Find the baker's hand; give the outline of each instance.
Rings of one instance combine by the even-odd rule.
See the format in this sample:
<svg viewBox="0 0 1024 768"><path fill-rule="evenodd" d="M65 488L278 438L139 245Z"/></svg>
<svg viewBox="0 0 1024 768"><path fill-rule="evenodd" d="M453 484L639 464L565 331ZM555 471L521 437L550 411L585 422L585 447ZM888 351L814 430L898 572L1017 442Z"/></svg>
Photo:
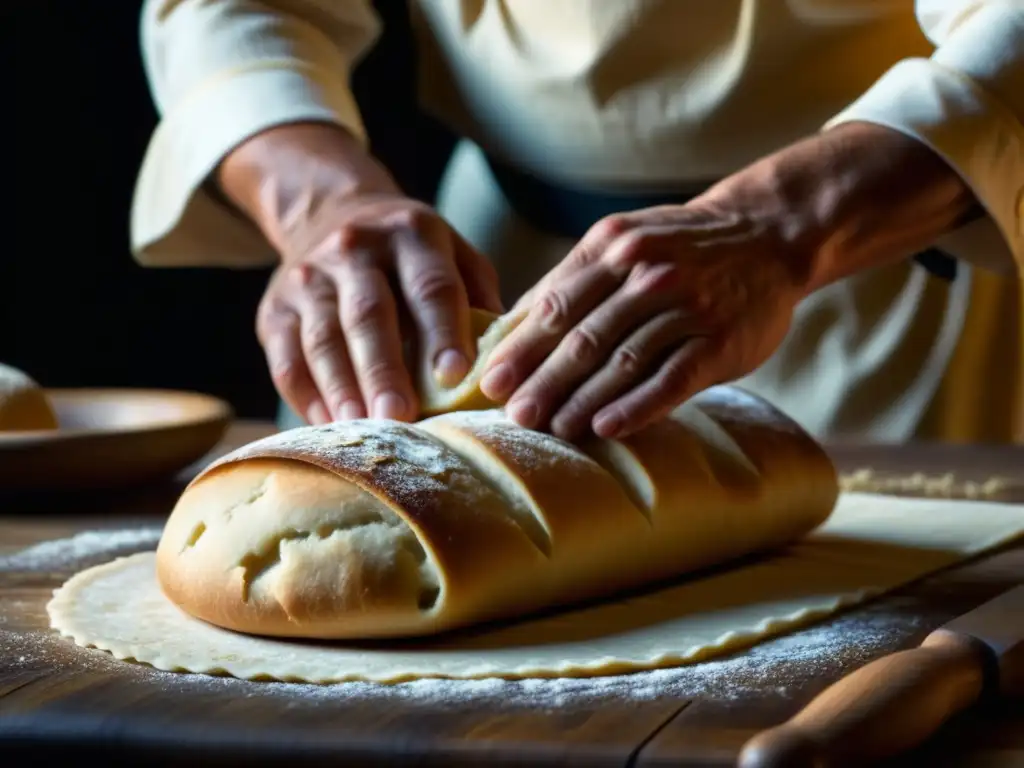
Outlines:
<svg viewBox="0 0 1024 768"><path fill-rule="evenodd" d="M254 219L282 257L258 309L257 330L275 385L286 402L311 423L366 417L411 420L418 414L418 401L403 351L403 343L414 331L442 384L456 384L467 373L476 351L471 333L470 306L501 311L494 268L428 206L405 196L387 174L337 129L324 126L289 126L284 137L270 134L278 149L264 148Z"/></svg>
<svg viewBox="0 0 1024 768"><path fill-rule="evenodd" d="M903 261L978 215L979 207L972 191L955 170L926 145L898 131L868 123L849 122L814 134L735 172L690 204L650 209L604 219L519 304L530 313L489 357L482 387L486 395L506 405L509 416L525 427L546 428L570 440L590 429L601 437L625 436L658 419L702 389L749 374L774 352L787 332L796 304L813 291L863 270Z"/></svg>
<svg viewBox="0 0 1024 768"><path fill-rule="evenodd" d="M593 227L561 264L555 267L513 310L530 308L523 322L492 352L482 386L486 395L505 404L508 415L522 426L550 431L573 440L590 431L604 438L625 436L666 415L671 409L706 387L743 376L767 359L785 336L805 281L792 245L779 232L710 197L685 205L653 208L607 218Z"/></svg>

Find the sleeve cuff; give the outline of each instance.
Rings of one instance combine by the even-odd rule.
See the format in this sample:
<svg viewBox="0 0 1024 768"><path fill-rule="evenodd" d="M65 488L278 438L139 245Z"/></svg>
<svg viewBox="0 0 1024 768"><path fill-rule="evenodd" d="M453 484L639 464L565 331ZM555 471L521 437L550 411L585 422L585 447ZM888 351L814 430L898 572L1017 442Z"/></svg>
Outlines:
<svg viewBox="0 0 1024 768"><path fill-rule="evenodd" d="M995 267L1015 262L1024 269L1024 124L969 77L932 60L908 59L896 64L865 94L827 124L826 129L845 122L864 121L886 126L921 141L942 157L964 179L988 214L988 219L968 226L949 234L936 243L944 251L980 266Z"/></svg>
<svg viewBox="0 0 1024 768"><path fill-rule="evenodd" d="M131 216L131 246L137 262L148 267L214 267L251 268L276 264L277 254L253 225L210 195L205 186L208 177L231 150L246 139L273 126L298 121L324 121L343 126L365 143L365 130L354 98L346 86L347 74L332 70L328 73L295 61L265 62L215 76L191 91L159 124L148 147L135 187Z"/></svg>

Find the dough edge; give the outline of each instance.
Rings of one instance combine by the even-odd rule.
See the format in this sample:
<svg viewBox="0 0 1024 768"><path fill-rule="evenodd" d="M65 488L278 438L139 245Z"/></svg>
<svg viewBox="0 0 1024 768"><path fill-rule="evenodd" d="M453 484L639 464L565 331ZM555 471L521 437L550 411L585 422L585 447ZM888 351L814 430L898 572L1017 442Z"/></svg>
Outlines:
<svg viewBox="0 0 1024 768"><path fill-rule="evenodd" d="M278 669L245 674L236 662L197 664L181 660L189 654L174 653L175 639L165 640L160 647L119 642L101 637L77 625L72 605L100 581L116 577L136 564L151 560L150 581L130 580L128 588L134 590L152 588L159 591L155 569L155 552L147 551L119 558L78 572L55 591L47 606L51 627L80 647L104 651L121 661L136 662L167 672L182 672L255 681L330 684L353 682L396 684L425 679L472 680L495 678L510 680L603 677L695 664L749 648L761 642L801 628L863 602L886 590L882 589L863 589L837 596L824 603L765 620L755 625L729 630L709 643L695 645L683 651L661 649L646 656L603 655L586 662L569 660L557 666L528 659L504 665L494 663L469 666L460 674L433 673L419 669L402 670L398 665L390 673L376 674L351 673L331 675L305 675L287 671L287 662ZM163 609L180 614L187 626L209 627L219 633L234 634L192 618L165 599ZM246 640L269 648L293 642L280 639L246 636ZM188 646L194 641L194 636L177 638L181 645ZM211 659L221 655L216 647L203 654ZM345 648L324 649L325 655Z"/></svg>
<svg viewBox="0 0 1024 768"><path fill-rule="evenodd" d="M80 646L96 648L124 661L136 661L164 671L187 672L269 681L327 683L356 682L395 683L434 678L453 680L598 677L687 665L732 653L795 630L962 562L990 549L1024 538L1024 504L987 501L942 500L850 493L841 495L838 514L825 524L825 548L804 562L820 564L833 553L836 535L862 542L911 547L928 555L923 558L899 557L883 569L873 553L859 561L860 572L841 576L822 592L796 595L772 602L749 616L720 622L729 630L696 637L687 648L678 651L680 632L666 633L668 640L646 637L646 645L632 644L633 653L615 652L618 638L577 644L555 664L543 659L543 652L526 649L507 652L450 645L439 648L447 654L421 648L377 663L374 674L359 673L379 650L364 652L342 646L316 649L318 654L335 654L354 671L344 674L322 673L332 665L319 655L311 662L289 641L240 635L196 620L164 598L156 579L154 551L142 552L79 571L57 589L47 606L51 627ZM147 610L163 623L139 644L129 638L140 624L134 611ZM465 657L497 656L500 663L475 663ZM689 585L708 584L720 577L684 581ZM858 546L836 561L856 560ZM668 585L663 588L675 600L680 586ZM256 665L243 657L252 650ZM161 628L179 633L175 636L160 633ZM655 588L642 594L657 595L662 589ZM748 569L730 570L734 578ZM800 558L783 558L789 564Z"/></svg>

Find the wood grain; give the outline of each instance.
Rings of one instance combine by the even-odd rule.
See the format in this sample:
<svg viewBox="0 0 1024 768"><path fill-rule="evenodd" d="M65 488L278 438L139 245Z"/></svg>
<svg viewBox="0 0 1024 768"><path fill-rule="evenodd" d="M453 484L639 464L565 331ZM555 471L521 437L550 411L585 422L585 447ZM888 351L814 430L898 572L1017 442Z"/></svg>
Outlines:
<svg viewBox="0 0 1024 768"><path fill-rule="evenodd" d="M611 701L543 708L512 704L425 703L289 695L265 685L165 673L113 661L104 653L79 649L50 633L44 604L71 572L0 569L0 750L9 762L103 759L106 765L341 765L512 766L680 766L733 765L741 745L757 730L779 723L851 667L842 659L827 670L795 662L786 668L784 680L773 680L773 670L764 670L764 693L736 699L662 697L643 701ZM181 487L207 458L168 484L118 493L28 497L0 506L0 557L34 543L71 535L77 531L161 524ZM859 663L917 643L928 631L1024 580L1024 567L987 558L935 576L834 620L840 632L844 621L900 616L885 638L859 657ZM1021 481L1010 493L1024 501L1024 450L921 446L915 448L842 446L833 451L842 469L883 466L895 473L953 471L962 479L983 479L996 473ZM981 717L976 712L955 721L919 753L928 764L1001 765L1007 760L1024 761L1024 713L1007 708ZM215 455L267 433L267 425L248 424L233 428Z"/></svg>
<svg viewBox="0 0 1024 768"><path fill-rule="evenodd" d="M742 747L756 733L787 720L826 688L853 669L838 669L823 674L817 669L783 696L768 693L755 701L694 701L643 747L636 764L638 768L667 768L667 766L733 766ZM1014 547L1022 556L1011 558L999 557L996 553L931 576L852 612L891 611L908 617L908 630L895 631L889 643L876 649L864 662L916 645L932 630L1024 581L1024 545ZM981 481L998 474L1012 481L1006 500L1024 502L1024 448L966 448L961 446L832 446L831 453L841 469L882 468L881 475L901 476L919 471L931 475L954 473L958 479ZM936 739L945 745L940 750L930 743L919 748L921 756L941 754L943 760L969 759L992 742L1024 764L1024 736L1004 749L1006 729L1024 733L1024 712L1006 722L979 719L968 733L959 718ZM908 755L898 762L909 765L914 758ZM910 629L910 617L918 619L916 629ZM939 764L924 759L922 766Z"/></svg>

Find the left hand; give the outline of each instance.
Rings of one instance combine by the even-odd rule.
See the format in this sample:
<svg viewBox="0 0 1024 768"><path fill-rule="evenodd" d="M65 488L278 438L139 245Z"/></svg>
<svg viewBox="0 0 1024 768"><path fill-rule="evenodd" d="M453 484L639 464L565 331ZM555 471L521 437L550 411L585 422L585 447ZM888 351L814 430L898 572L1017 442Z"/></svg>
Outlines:
<svg viewBox="0 0 1024 768"><path fill-rule="evenodd" d="M788 331L795 305L806 295L808 258L769 216L752 216L727 197L706 195L685 205L658 207L610 217L596 224L565 259L525 296L513 311L530 307L522 323L495 349L489 359L481 388L490 399L505 403L507 415L523 427L549 430L573 441L591 428L600 438L624 437L667 415L676 406L707 387L739 378L755 369L773 353Z"/></svg>

